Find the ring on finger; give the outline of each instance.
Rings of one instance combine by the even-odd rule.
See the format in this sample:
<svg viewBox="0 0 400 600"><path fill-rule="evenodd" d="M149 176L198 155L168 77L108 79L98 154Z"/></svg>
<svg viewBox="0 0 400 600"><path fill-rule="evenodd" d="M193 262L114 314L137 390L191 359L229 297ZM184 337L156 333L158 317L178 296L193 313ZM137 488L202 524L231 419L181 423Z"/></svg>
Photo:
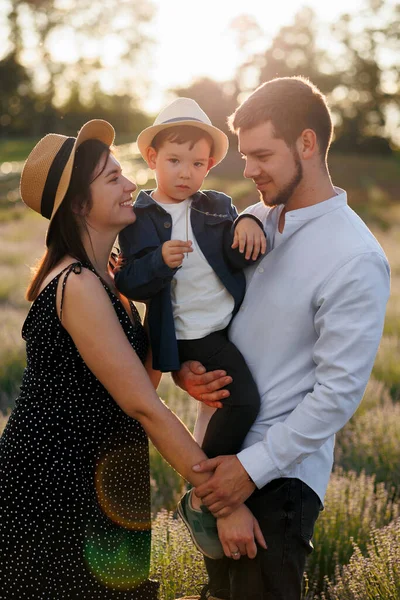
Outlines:
<svg viewBox="0 0 400 600"><path fill-rule="evenodd" d="M234 552L232 552L232 557L236 557L235 558L239 556L240 556L240 552L238 551Z"/></svg>

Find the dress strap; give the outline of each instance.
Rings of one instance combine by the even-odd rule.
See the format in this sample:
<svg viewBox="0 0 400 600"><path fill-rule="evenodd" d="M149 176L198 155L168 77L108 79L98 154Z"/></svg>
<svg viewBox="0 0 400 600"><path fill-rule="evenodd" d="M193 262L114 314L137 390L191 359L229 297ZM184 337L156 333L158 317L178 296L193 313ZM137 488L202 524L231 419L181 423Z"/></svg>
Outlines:
<svg viewBox="0 0 400 600"><path fill-rule="evenodd" d="M64 279L63 279L61 296L60 311L60 321L62 324L62 315L64 298L66 282L71 272L73 272L76 274L80 274L82 271L82 263L78 262L74 263L73 263L67 267L62 271L61 270L60 276L65 273Z"/></svg>

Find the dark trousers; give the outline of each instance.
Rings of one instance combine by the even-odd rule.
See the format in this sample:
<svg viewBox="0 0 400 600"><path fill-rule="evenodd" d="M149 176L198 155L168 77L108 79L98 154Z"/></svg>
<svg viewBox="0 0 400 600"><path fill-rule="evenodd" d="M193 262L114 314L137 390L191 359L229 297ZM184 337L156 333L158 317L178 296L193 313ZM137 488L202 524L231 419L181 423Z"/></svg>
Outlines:
<svg viewBox="0 0 400 600"><path fill-rule="evenodd" d="M261 489L255 491L246 503L258 521L268 546L267 551L259 547L255 560L245 556L236 561L225 557L220 560L205 559L210 584L206 588L213 597L229 600L301 600L303 576L306 558L313 548L311 541L316 520L321 509L321 503L316 493L302 481L292 478L282 478L272 481Z"/></svg>
<svg viewBox="0 0 400 600"><path fill-rule="evenodd" d="M229 341L226 329L220 331L214 332L203 338L191 340L178 340L178 345L180 361L197 360L203 364L207 371L217 369L225 370L233 379L232 383L226 387L230 392L230 396L223 400L223 407L215 411L211 418L206 431L202 447L208 458L226 454L236 454L240 450L245 437L259 412L260 404L260 399L257 387L242 355L233 343Z"/></svg>

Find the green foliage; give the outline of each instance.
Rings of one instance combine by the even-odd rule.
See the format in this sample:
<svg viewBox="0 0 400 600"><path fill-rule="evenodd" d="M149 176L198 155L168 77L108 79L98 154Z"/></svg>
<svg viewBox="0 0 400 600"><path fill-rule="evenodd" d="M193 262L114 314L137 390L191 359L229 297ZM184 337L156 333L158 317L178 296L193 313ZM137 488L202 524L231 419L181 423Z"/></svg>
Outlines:
<svg viewBox="0 0 400 600"><path fill-rule="evenodd" d="M400 596L400 518L384 528L373 531L365 556L357 545L348 565L337 570L335 583L329 586L327 594L323 596L323 600L397 600Z"/></svg>
<svg viewBox="0 0 400 600"><path fill-rule="evenodd" d="M184 492L186 484L183 478L169 465L165 461L158 452L154 446L150 444L151 481L152 499L152 513L156 514L162 509L175 510L178 501ZM159 386L158 391L160 397L164 399L171 410L180 417L183 423L187 426L189 430L193 430L197 409L196 402L192 399L184 392L175 386L170 375L164 375Z"/></svg>
<svg viewBox="0 0 400 600"><path fill-rule="evenodd" d="M379 405L366 411L361 415L356 414L337 436L336 451L337 462L346 470L353 470L360 473L363 469L368 475L374 475L377 482L383 482L390 486L394 486L400 494L400 403L395 404L389 400L383 406Z"/></svg>
<svg viewBox="0 0 400 600"><path fill-rule="evenodd" d="M37 142L38 138L13 137L11 138L0 140L0 164L4 162L20 161L24 161ZM18 177L17 182L18 184Z"/></svg>
<svg viewBox="0 0 400 600"><path fill-rule="evenodd" d="M319 593L323 590L326 577L332 579L334 575L336 566L346 564L349 560L353 551L353 541L357 543L361 549L365 549L372 529L386 525L399 515L399 505L392 500L390 493L383 484L376 484L373 476L367 476L364 472L359 475L353 472L346 473L339 468L331 477L325 500L325 507L317 522L313 542L315 550L310 556L306 569L310 590L308 598L313 598L315 593Z"/></svg>
<svg viewBox="0 0 400 600"><path fill-rule="evenodd" d="M15 134L20 134L24 132L28 123L33 121L35 111L34 108L35 101L31 78L26 68L19 62L18 53L16 49L0 60L0 79L1 83L0 98L0 133L6 134L12 132Z"/></svg>
<svg viewBox="0 0 400 600"><path fill-rule="evenodd" d="M181 596L198 593L202 583L207 581L206 573L202 555L195 548L183 523L173 517L172 513L162 510L157 516L153 523L152 536L152 548L151 577L160 582L160 600L171 600Z"/></svg>
<svg viewBox="0 0 400 600"><path fill-rule="evenodd" d="M399 233L400 210L396 211L396 201L399 197L398 162L389 160L332 155L331 170L334 181L350 190L349 201L359 213L366 203L365 214L372 214L368 207L370 202L375 202L374 211L393 226L388 232L378 231L377 236L388 254L392 269L392 294L389 301L385 331L373 372L361 405L351 421L337 436L336 462L346 469L359 471L359 475L339 469L333 474L327 493L325 509L317 522L314 540L315 551L310 557L307 568L309 587L307 599L344 600L386 600L399 598L399 522L378 531L399 515L399 506L390 485L398 483L400 403L395 402L400 399L400 285ZM0 433L7 419L1 412L8 413L17 395L25 362L25 350L20 335L21 327L29 305L22 298L22 291L29 278L29 267L43 251L44 234L47 224L42 218L25 209L21 202L7 200L7 194L18 189L18 175L0 176L0 216L16 209L21 219L0 223L0 406ZM163 508L173 511L186 484L151 445L152 508L154 517L152 564L152 576L161 582L160 600L170 600L185 594L195 594L206 579L202 557L194 547L183 525ZM226 171L212 171L205 187L219 189L231 195L241 208L258 199L252 183L240 178L244 163L234 153L226 159ZM164 374L158 393L192 431L195 420L197 403L173 385L171 377ZM134 150L134 145L126 144L117 155L133 179L137 172L146 169ZM18 155L18 144L13 159L20 159L27 148ZM329 586L325 577L332 579Z"/></svg>
<svg viewBox="0 0 400 600"><path fill-rule="evenodd" d="M383 381L378 381L372 377L371 377L368 383L362 400L353 418L355 420L369 412L371 409L375 409L386 405L391 402L391 398L389 390ZM336 439L336 446L338 442Z"/></svg>
<svg viewBox="0 0 400 600"><path fill-rule="evenodd" d="M6 412L10 406L12 406L18 394L23 372L26 365L25 348L14 348L7 351L9 352L2 352L0 359L0 411Z"/></svg>
<svg viewBox="0 0 400 600"><path fill-rule="evenodd" d="M373 375L376 379L384 382L389 389L391 394L394 399L400 399L400 339L396 336L392 335L390 336L383 336L380 345L373 369Z"/></svg>

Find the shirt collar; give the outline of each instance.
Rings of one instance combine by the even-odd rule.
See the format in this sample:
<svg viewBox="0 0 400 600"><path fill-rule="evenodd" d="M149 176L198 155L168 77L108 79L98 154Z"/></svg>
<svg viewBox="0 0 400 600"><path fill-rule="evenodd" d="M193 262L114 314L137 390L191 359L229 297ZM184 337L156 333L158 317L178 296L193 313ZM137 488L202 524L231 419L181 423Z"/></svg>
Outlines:
<svg viewBox="0 0 400 600"><path fill-rule="evenodd" d="M304 221L319 217L347 204L347 195L344 189L334 187L336 195L326 200L313 205L287 212L285 216L285 219ZM279 215L283 208L281 205Z"/></svg>
<svg viewBox="0 0 400 600"><path fill-rule="evenodd" d="M141 190L137 196L134 204L134 208L147 208L150 206L159 206L163 210L161 206L151 197L151 193L155 190L149 189L147 190ZM203 198L207 201L207 197L200 191L191 196L192 202L196 204L200 203Z"/></svg>
<svg viewBox="0 0 400 600"><path fill-rule="evenodd" d="M277 244L282 242L290 237L307 222L347 205L347 196L345 191L339 187L334 187L336 195L328 199L317 204L290 211L285 214L285 223L283 231L278 240L276 235L278 228L279 217L285 205L280 205L272 208L267 215L267 220L265 226L265 232L269 241L271 248L275 248Z"/></svg>

